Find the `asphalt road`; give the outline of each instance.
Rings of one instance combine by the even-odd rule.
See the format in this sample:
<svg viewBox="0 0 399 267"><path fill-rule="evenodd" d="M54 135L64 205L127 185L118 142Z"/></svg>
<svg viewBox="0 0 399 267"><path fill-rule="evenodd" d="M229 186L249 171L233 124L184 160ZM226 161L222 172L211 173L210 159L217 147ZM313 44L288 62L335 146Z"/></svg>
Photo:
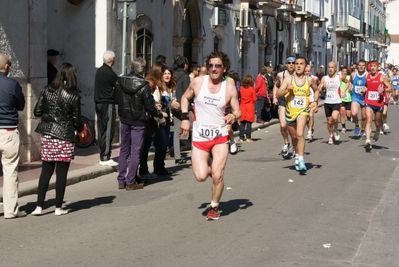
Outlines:
<svg viewBox="0 0 399 267"><path fill-rule="evenodd" d="M117 190L116 173L68 186L65 198L65 208L71 210L67 216L54 217L54 190L48 192L44 215L40 217L31 216L13 220L0 220L1 243L0 248L0 266L239 266L314 267L335 266L399 266L398 240L399 226L398 202L399 176L398 164L399 152L399 125L392 124L399 112L399 106L390 106L390 134L381 137L369 154L363 150L363 141L351 139L352 131L343 134L338 145L329 145L323 109L316 115L315 141L306 144L305 161L309 169L303 176L294 170L294 160L283 160L279 154L282 143L278 124L254 132L252 137L256 142L241 144L241 151L236 155L229 156L225 174L225 189L220 206L222 213L219 221L205 221L206 206L210 201L211 180L199 184L194 179L189 165L173 166L174 175L156 180L141 190L133 191ZM20 198L21 209L30 212L34 209L36 196L32 195ZM353 129L353 124L349 122L346 127Z"/></svg>

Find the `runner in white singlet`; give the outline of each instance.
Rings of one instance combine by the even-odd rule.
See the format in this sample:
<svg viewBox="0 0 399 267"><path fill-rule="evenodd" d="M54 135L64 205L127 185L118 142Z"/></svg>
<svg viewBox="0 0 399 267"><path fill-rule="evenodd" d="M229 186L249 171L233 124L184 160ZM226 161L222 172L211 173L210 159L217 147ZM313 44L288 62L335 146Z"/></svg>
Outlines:
<svg viewBox="0 0 399 267"><path fill-rule="evenodd" d="M227 124L233 124L241 115L239 104L237 91L234 85L225 81L225 76L230 67L230 60L225 53L218 51L214 51L207 57L206 64L209 71L209 75L194 78L181 99L182 121L181 125L182 135L185 136L189 134L190 126L188 118L188 110L189 100L194 98L193 144L191 155L192 168L195 177L198 181L203 182L209 177L213 178L212 191L212 198L206 218L208 220L216 220L220 217L218 208L224 187L223 175L229 151L228 144L229 139L228 135ZM224 115L226 106L230 106L232 113ZM212 157L211 165L209 166L209 158Z"/></svg>

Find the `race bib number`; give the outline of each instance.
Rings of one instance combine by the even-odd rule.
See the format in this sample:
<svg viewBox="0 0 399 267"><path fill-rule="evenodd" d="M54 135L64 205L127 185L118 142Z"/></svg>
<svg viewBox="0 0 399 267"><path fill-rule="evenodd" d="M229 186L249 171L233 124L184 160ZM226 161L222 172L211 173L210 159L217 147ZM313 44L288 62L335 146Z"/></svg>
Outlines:
<svg viewBox="0 0 399 267"><path fill-rule="evenodd" d="M306 98L305 96L301 97L299 96L294 97L291 101L291 107L296 108L305 108L306 106Z"/></svg>
<svg viewBox="0 0 399 267"><path fill-rule="evenodd" d="M221 135L222 131L221 126L217 125L207 124L201 124L198 129L201 136L207 139L212 140Z"/></svg>
<svg viewBox="0 0 399 267"><path fill-rule="evenodd" d="M394 80L396 81L394 81L391 83L395 86L398 85L398 81Z"/></svg>
<svg viewBox="0 0 399 267"><path fill-rule="evenodd" d="M337 93L334 91L330 91L332 92L327 92L326 97L326 99L332 100L337 98Z"/></svg>
<svg viewBox="0 0 399 267"><path fill-rule="evenodd" d="M363 88L363 86L355 86L354 89L355 93L360 94L360 93Z"/></svg>
<svg viewBox="0 0 399 267"><path fill-rule="evenodd" d="M368 95L368 99L371 100L380 100L380 93L378 92L369 92Z"/></svg>

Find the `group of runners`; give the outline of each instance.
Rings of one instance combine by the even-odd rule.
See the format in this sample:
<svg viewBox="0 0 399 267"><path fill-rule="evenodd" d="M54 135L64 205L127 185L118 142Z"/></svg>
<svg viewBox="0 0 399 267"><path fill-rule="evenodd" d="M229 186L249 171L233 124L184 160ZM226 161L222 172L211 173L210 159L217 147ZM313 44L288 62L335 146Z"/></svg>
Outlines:
<svg viewBox="0 0 399 267"><path fill-rule="evenodd" d="M312 140L313 136L314 115L318 110L318 100L321 93L325 92L324 110L327 121L328 139L329 146L340 140L340 134L346 132L346 120L353 121L355 125L354 135L365 140L364 149L369 152L372 148L371 139L377 141L380 135L390 128L386 121L390 97L398 94L398 79L396 74L389 77L379 70L379 63L375 61L367 62L361 59L352 73L348 75L348 67L341 67L339 71L335 62L328 62L327 75L319 79L310 73L310 67L307 63L307 59L302 57L287 57L285 70L277 74L273 94L273 102L279 105L280 130L284 143L281 154L284 158L294 155L296 171L307 171L304 160L305 140L304 134L306 125L308 129L307 139ZM375 125L374 137L371 137L373 121ZM342 127L341 131L337 130L340 121ZM362 116L359 124L359 112ZM291 144L288 140L291 136Z"/></svg>
<svg viewBox="0 0 399 267"><path fill-rule="evenodd" d="M328 145L333 144L340 139L340 133L346 133L346 120L351 120L355 123L354 135L365 139L364 147L369 152L372 147L371 143L372 123L374 121L376 129L372 140L377 141L384 125L384 131L388 128L386 121L386 112L390 94L393 92L392 80L378 70L378 61L369 61L367 71L364 59L359 61L355 70L349 75L347 67L343 67L338 71L336 62L329 62L327 75L320 79L311 74L307 59L303 57L287 57L286 62L286 71L278 72L273 91L273 103L278 104L279 108L280 131L284 142L281 153L283 157L295 156L295 167L297 171L307 171L304 159L305 143L304 129L308 128L307 138L311 141L313 137L314 113L318 113L318 101L321 93L325 92L324 108L327 121L328 139ZM230 60L224 52L214 51L207 57L206 64L208 71L208 75L194 78L182 97L181 104L182 117L181 130L183 136L189 135L191 127L188 114L188 107L191 99L194 99L194 116L192 128L192 148L191 157L193 173L197 181L204 182L209 176L212 180L212 187L211 200L206 217L207 220L219 220L219 204L224 188L223 175L229 152L229 126L238 120L241 115L237 91L234 85L228 81L226 74L230 67ZM343 124L341 131L337 130L339 121ZM226 107L231 108L231 113L226 113ZM361 113L361 121L357 118Z"/></svg>

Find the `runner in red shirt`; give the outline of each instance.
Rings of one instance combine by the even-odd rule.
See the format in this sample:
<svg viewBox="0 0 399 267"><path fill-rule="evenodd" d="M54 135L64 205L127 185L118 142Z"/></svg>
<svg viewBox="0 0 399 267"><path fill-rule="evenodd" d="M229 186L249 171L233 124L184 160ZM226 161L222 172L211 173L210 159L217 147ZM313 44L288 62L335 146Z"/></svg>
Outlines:
<svg viewBox="0 0 399 267"><path fill-rule="evenodd" d="M392 87L390 82L388 78L383 74L378 72L378 62L376 61L369 62L370 73L366 75L365 97L366 119L366 125L365 129L366 135L366 141L364 147L368 153L372 148L370 140L373 117L375 113L375 120L376 130L372 140L377 141L379 138L382 118L382 114L384 106L384 92L392 93Z"/></svg>

